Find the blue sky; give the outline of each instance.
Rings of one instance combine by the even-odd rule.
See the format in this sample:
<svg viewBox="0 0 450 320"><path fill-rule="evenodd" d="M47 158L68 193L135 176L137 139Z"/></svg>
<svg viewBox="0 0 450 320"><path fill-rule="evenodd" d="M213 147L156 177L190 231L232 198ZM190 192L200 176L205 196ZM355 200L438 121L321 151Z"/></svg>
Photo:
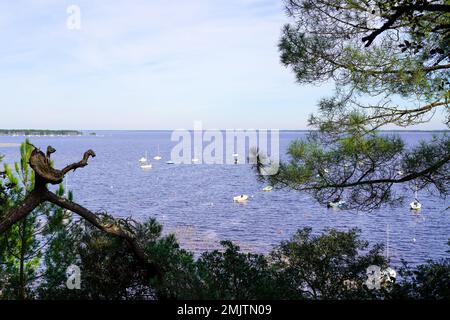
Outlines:
<svg viewBox="0 0 450 320"><path fill-rule="evenodd" d="M145 0L109 1L105 0L73 1L50 0L22 1L0 1L0 73L1 101L0 128L129 129L157 129L192 128L194 120L202 120L204 128L258 128L305 129L307 116L313 112L320 97L332 94L332 86L301 86L295 83L294 74L280 64L277 47L282 25L287 21L281 0L188 0L180 1ZM68 5L77 5L81 10L81 30L71 30L66 27ZM442 128L437 120L422 128Z"/></svg>

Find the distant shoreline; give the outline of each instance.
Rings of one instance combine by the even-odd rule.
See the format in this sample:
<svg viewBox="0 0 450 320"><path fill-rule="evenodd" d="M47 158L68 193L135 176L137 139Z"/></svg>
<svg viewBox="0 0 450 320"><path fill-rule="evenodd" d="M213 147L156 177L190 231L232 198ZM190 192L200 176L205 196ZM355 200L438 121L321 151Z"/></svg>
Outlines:
<svg viewBox="0 0 450 320"><path fill-rule="evenodd" d="M20 147L20 144L14 143L0 143L0 148L5 148Z"/></svg>
<svg viewBox="0 0 450 320"><path fill-rule="evenodd" d="M172 132L178 130L182 129L110 129L112 130L106 129L102 129L100 130L83 130L87 135L87 132ZM395 129L391 130L378 130L378 132L412 133L416 132L417 133L432 133L449 132L450 134L450 129L420 130L404 130ZM295 129L279 129L279 132L315 132L319 130ZM203 129L203 131L217 131L215 130L222 131L230 130L241 131L245 131L249 129L233 129L227 128L225 129ZM274 129L260 128L262 129L251 129L256 131L261 130L278 130ZM188 131L195 131L192 129L185 129Z"/></svg>
<svg viewBox="0 0 450 320"><path fill-rule="evenodd" d="M0 136L78 136L83 135L83 132L75 130L51 130L29 129L0 129Z"/></svg>
<svg viewBox="0 0 450 320"><path fill-rule="evenodd" d="M96 135L95 132L168 132L172 132L181 129L112 129L90 130L61 130L27 129L0 129L0 136L69 136ZM427 130L423 129L413 130L391 129L393 130L378 130L378 132L404 133L445 133L450 132L450 129L433 129ZM305 133L318 131L319 130L301 129L277 129L282 133L291 133L300 132ZM245 131L249 129L238 129L226 128L217 130L222 131L231 130L240 131ZM214 131L217 129L203 129L203 131ZM255 129L256 131L261 130L278 130L276 129L269 129ZM193 129L186 129L189 131L193 131Z"/></svg>

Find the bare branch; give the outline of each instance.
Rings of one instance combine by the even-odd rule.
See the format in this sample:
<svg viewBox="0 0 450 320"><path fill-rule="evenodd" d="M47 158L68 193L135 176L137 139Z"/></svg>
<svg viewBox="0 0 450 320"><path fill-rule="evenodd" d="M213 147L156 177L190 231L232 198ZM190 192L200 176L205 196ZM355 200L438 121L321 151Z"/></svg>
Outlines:
<svg viewBox="0 0 450 320"><path fill-rule="evenodd" d="M366 42L365 46L367 47L371 45L377 36L392 27L397 20L407 12L418 11L444 12L450 12L450 5L426 4L428 5L415 5L399 6L393 9L395 10L394 14L390 16L383 26L378 29L367 36L362 38L362 42Z"/></svg>
<svg viewBox="0 0 450 320"><path fill-rule="evenodd" d="M89 157L93 157L93 159L96 155L93 150L89 150L85 152L82 160L76 163L71 164L62 169L62 172L64 175L70 171L74 171L79 168L82 168L88 165L88 161Z"/></svg>
<svg viewBox="0 0 450 320"><path fill-rule="evenodd" d="M42 190L35 190L28 194L22 203L18 206L9 210L5 213L3 217L0 221L0 234L4 233L7 230L13 225L19 221L23 219L43 202L43 197Z"/></svg>

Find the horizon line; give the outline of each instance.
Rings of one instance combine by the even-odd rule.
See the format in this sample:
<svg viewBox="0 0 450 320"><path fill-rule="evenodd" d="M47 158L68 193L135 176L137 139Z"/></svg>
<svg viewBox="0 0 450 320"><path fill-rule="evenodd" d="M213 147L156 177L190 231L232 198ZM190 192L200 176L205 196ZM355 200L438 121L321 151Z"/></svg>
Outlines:
<svg viewBox="0 0 450 320"><path fill-rule="evenodd" d="M181 130L196 131L192 128L185 128L163 129L41 129L31 128L27 129L23 128L16 129L18 128L0 128L0 131L72 131L85 132L108 131L123 131L146 132L151 132L162 131L166 132L171 131ZM245 128L247 129L239 128L206 128L201 131L210 131L217 130L221 131L228 130L242 131L249 130L277 130L281 132L301 132L320 131L317 129L289 129L267 128ZM417 132L450 131L450 129L380 129L379 132Z"/></svg>

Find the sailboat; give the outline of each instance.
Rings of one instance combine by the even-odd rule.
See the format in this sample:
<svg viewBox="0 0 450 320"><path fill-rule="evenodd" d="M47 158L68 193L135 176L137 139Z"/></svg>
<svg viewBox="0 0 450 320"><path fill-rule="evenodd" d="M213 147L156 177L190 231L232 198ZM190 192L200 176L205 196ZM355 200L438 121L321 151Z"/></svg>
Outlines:
<svg viewBox="0 0 450 320"><path fill-rule="evenodd" d="M417 194L417 188L416 188L414 201L410 203L410 207L412 211L413 210L417 211L421 210L422 205L421 204L418 199Z"/></svg>
<svg viewBox="0 0 450 320"><path fill-rule="evenodd" d="M145 157L145 158L140 159L140 165L141 169L147 170L145 169L151 169L152 167L152 165L148 162L147 157L147 151ZM144 161L141 161L142 160Z"/></svg>
<svg viewBox="0 0 450 320"><path fill-rule="evenodd" d="M139 163L142 164L148 162L147 158L147 154L146 156L139 159Z"/></svg>
<svg viewBox="0 0 450 320"><path fill-rule="evenodd" d="M157 146L158 150L157 154L153 159L158 161L162 159L162 157L160 155L159 145Z"/></svg>

